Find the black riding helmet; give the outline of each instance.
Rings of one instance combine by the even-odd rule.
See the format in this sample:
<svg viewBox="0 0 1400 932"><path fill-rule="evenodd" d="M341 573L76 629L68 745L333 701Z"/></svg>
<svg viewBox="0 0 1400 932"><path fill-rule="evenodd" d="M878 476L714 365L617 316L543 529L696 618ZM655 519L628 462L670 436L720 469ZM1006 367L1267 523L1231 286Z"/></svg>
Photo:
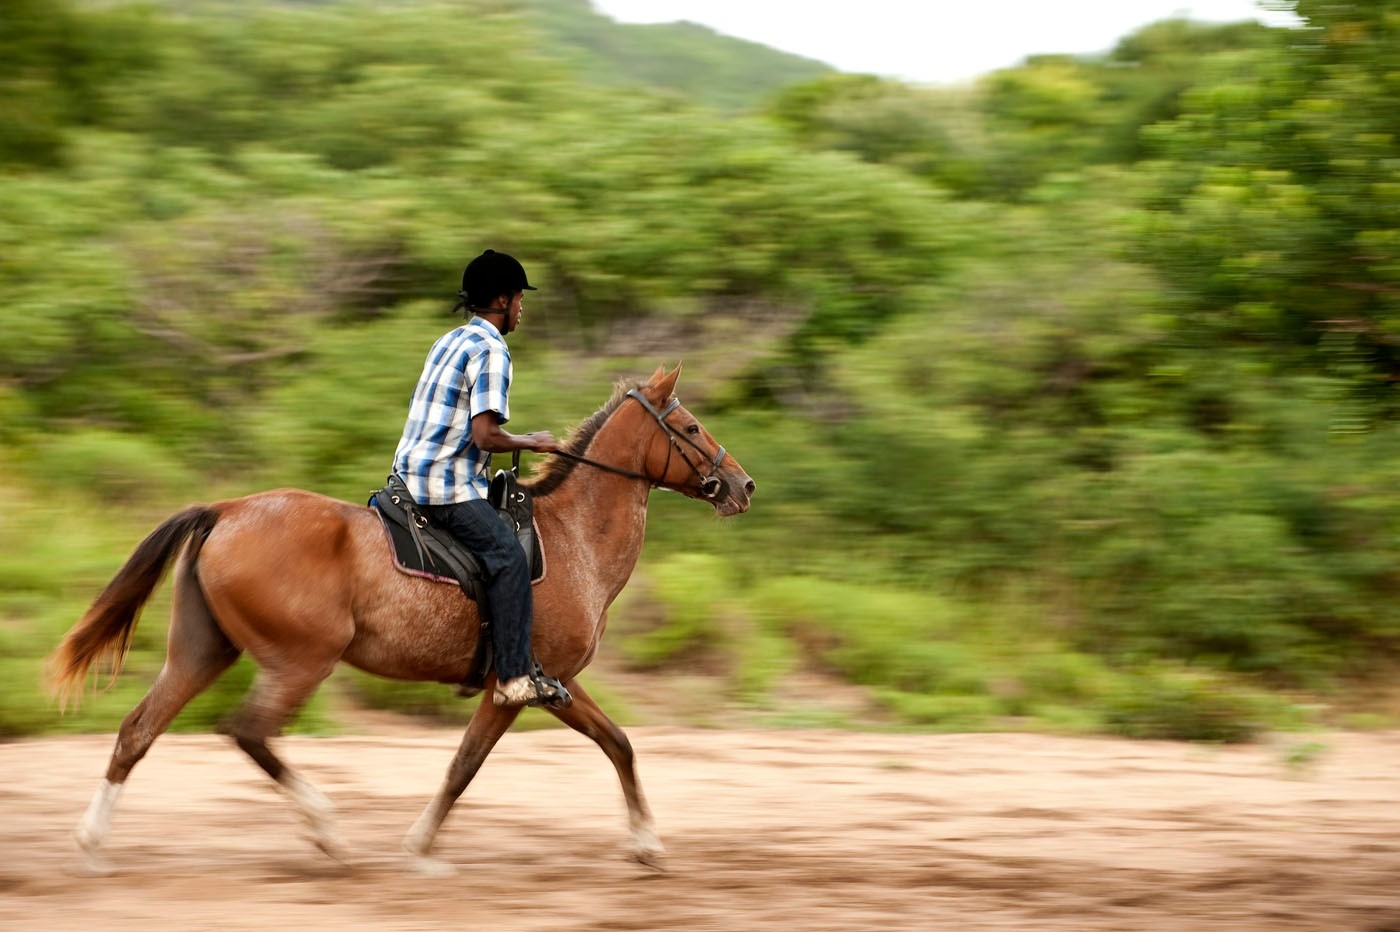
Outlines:
<svg viewBox="0 0 1400 932"><path fill-rule="evenodd" d="M523 266L512 256L488 249L468 263L463 273L459 296L468 308L486 308L501 294L512 295L519 291L536 289L529 284Z"/></svg>

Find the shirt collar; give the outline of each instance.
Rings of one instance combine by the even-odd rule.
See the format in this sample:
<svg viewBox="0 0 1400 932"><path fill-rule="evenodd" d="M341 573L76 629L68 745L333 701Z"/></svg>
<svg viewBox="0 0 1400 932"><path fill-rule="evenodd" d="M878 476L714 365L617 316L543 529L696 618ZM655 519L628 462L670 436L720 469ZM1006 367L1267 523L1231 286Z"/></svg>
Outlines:
<svg viewBox="0 0 1400 932"><path fill-rule="evenodd" d="M504 340L504 336L494 324L484 318L474 314L467 326L483 329L498 339Z"/></svg>

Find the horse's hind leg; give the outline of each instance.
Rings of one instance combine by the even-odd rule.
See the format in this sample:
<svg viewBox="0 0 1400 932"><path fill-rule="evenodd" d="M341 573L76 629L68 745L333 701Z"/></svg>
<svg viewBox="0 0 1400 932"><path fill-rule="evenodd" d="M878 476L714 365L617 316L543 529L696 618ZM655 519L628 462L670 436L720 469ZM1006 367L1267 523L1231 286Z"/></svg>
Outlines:
<svg viewBox="0 0 1400 932"><path fill-rule="evenodd" d="M259 670L253 686L236 715L223 729L254 762L273 778L295 805L310 831L315 844L328 855L342 860L344 848L334 829L332 804L318 789L280 759L269 746L268 740L279 734L283 723L304 704L333 668L334 658L321 665L305 669L291 664L274 668L266 666Z"/></svg>
<svg viewBox="0 0 1400 932"><path fill-rule="evenodd" d="M573 697L573 704L567 709L549 709L553 714L567 725L595 741L613 764L620 780L626 803L634 842L634 856L640 863L658 870L664 869L664 848L655 832L653 820L635 773L635 757L630 742L623 731L603 713L597 704L574 679L564 684Z"/></svg>
<svg viewBox="0 0 1400 932"><path fill-rule="evenodd" d="M129 773L182 709L191 699L210 685L237 659L239 652L218 627L208 609L190 563L182 560L177 569L165 665L144 697L122 722L106 776L74 834L90 872L99 873L108 870L99 853L109 829L112 812Z"/></svg>

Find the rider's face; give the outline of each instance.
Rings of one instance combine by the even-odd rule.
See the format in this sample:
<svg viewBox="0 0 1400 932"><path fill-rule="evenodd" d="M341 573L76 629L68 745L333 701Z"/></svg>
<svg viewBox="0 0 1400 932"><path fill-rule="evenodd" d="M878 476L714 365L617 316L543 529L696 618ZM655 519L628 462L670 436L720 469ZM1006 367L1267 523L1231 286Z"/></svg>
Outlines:
<svg viewBox="0 0 1400 932"><path fill-rule="evenodd" d="M523 290L515 293L511 298L507 314L507 333L512 332L517 329L523 312Z"/></svg>

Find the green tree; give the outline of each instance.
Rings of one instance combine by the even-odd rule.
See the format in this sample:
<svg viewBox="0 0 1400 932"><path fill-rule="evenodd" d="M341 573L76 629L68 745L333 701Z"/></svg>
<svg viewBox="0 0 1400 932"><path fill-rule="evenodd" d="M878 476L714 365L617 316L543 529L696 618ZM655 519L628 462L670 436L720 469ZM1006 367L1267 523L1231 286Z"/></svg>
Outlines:
<svg viewBox="0 0 1400 932"><path fill-rule="evenodd" d="M1400 6L1392 2L1298 3L1297 12L1309 23L1289 48L1263 50L1218 62L1185 97L1181 116L1150 131L1159 157L1157 196L1145 227L1143 259L1161 269L1180 299L1182 320L1228 339L1268 344L1285 353L1305 349L1312 368L1355 372L1355 390L1381 415L1396 412L1395 383L1400 369L1400 148L1400 116L1390 104L1400 86Z"/></svg>

